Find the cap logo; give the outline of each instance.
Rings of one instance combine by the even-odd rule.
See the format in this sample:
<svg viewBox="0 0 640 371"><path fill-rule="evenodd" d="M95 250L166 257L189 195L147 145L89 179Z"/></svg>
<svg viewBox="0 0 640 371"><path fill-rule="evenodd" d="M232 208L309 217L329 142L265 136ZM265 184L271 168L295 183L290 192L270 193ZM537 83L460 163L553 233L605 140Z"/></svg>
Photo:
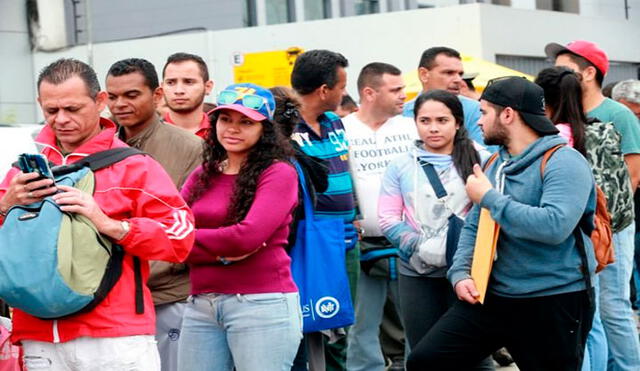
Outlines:
<svg viewBox="0 0 640 371"><path fill-rule="evenodd" d="M545 105L546 107L544 96L542 96L541 99L542 108L540 109L543 111L545 111Z"/></svg>
<svg viewBox="0 0 640 371"><path fill-rule="evenodd" d="M246 95L251 95L255 94L256 90L254 88L250 87L235 87L236 92L237 90L238 96L237 100L241 100Z"/></svg>

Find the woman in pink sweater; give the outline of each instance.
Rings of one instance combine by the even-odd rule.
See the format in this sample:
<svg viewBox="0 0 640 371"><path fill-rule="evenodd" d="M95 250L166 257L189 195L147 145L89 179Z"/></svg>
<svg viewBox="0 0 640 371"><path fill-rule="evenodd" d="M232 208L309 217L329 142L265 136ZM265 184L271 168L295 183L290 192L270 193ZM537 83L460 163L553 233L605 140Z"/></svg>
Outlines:
<svg viewBox="0 0 640 371"><path fill-rule="evenodd" d="M290 370L301 336L301 315L297 290L290 273L290 259L285 250L292 213L297 201L297 171L286 161L291 154L289 146L272 121L275 105L273 96L268 90L253 84L236 84L228 87L219 94L217 108L213 111L211 132L206 140L203 164L192 173L182 189L182 194L193 210L196 222L196 243L188 259L192 289L184 315L178 354L179 369L191 371L204 370Z"/></svg>

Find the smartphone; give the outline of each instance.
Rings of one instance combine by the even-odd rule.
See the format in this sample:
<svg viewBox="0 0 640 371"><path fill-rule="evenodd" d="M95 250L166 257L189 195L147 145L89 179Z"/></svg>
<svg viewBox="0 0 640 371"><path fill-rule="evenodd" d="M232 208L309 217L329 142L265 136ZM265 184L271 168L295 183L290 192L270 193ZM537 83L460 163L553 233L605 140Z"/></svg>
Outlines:
<svg viewBox="0 0 640 371"><path fill-rule="evenodd" d="M54 179L54 177L50 167L47 159L44 155L40 154L30 154L24 153L18 156L18 165L22 171L22 172L27 173L35 172L40 174L40 177L34 180L40 180L46 178Z"/></svg>

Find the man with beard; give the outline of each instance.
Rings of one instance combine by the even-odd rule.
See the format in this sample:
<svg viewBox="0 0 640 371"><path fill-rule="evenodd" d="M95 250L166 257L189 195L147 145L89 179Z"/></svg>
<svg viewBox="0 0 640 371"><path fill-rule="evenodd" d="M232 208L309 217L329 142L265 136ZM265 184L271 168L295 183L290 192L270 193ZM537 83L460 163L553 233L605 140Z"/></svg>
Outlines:
<svg viewBox="0 0 640 371"><path fill-rule="evenodd" d="M486 169L486 175L477 163L466 183L466 192L475 205L466 218L452 266L447 274L459 299L454 305L413 349L406 369L460 370L467 369L503 346L507 348L520 369L535 370L578 370L582 362L585 343L592 322L594 311L591 279L595 273L596 264L590 235L593 229L596 197L594 179L586 159L578 151L563 145L567 142L557 135L558 131L545 114L543 89L521 77L508 77L491 82L481 96L481 116L479 123L484 133L486 143L500 146L497 157ZM482 305L478 301L479 293L470 274L481 208L486 208L501 228L486 297ZM547 151L561 145L548 159L543 174L540 165Z"/></svg>
<svg viewBox="0 0 640 371"><path fill-rule="evenodd" d="M203 110L204 97L210 93L215 83L210 80L207 66L203 59L196 55L185 53L175 53L168 57L162 72L163 76L162 87L166 104L169 110L162 118L167 122L173 124L197 135L202 138L206 138L210 126L209 119Z"/></svg>

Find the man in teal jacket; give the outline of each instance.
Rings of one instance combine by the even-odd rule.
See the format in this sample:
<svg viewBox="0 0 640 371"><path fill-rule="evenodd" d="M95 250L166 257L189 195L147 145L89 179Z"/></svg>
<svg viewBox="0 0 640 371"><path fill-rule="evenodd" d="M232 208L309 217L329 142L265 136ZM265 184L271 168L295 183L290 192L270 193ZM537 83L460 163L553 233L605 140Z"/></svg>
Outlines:
<svg viewBox="0 0 640 371"><path fill-rule="evenodd" d="M441 319L413 350L407 365L408 370L417 370L428 366L430 370L465 370L504 345L521 369L540 370L577 370L582 362L585 341L591 326L594 308L590 280L595 271L595 259L590 237L592 231L596 196L592 174L586 159L572 148L562 147L551 156L542 175L541 162L546 151L566 141L557 135L557 130L544 114L543 89L521 77L501 78L489 85L481 97L481 124L486 143L500 145L499 156L484 172L475 164L474 173L467 180L467 193L475 205L467 217L448 277L460 300ZM480 212L480 208L486 208L501 227L496 255L484 304L479 304L476 286L470 274ZM577 238L582 238L584 246L579 247Z"/></svg>

